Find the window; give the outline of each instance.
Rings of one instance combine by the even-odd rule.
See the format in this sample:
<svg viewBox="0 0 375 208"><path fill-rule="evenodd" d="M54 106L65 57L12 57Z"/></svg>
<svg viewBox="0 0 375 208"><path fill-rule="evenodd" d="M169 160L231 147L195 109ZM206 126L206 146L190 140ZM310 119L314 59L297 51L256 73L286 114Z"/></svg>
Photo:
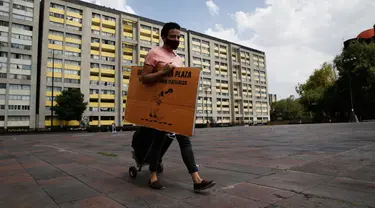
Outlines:
<svg viewBox="0 0 375 208"><path fill-rule="evenodd" d="M49 23L52 25L56 26L57 27L64 27L64 24L59 23L50 21ZM66 25L67 29L69 25Z"/></svg>
<svg viewBox="0 0 375 208"><path fill-rule="evenodd" d="M105 44L111 45L115 45L115 42L113 41L102 39L102 43Z"/></svg>
<svg viewBox="0 0 375 208"><path fill-rule="evenodd" d="M32 13L33 13L34 9L23 5L21 5L14 3L13 5L13 9L21 10L25 12Z"/></svg>
<svg viewBox="0 0 375 208"><path fill-rule="evenodd" d="M67 16L66 19L72 21L77 22L82 24L82 19L69 16Z"/></svg>
<svg viewBox="0 0 375 208"><path fill-rule="evenodd" d="M64 33L62 32L57 31L53 30L49 30L49 35L53 35L61 37L65 36L64 35Z"/></svg>
<svg viewBox="0 0 375 208"><path fill-rule="evenodd" d="M101 94L114 95L115 95L115 91L113 90L101 90Z"/></svg>
<svg viewBox="0 0 375 208"><path fill-rule="evenodd" d="M60 9L61 10L65 10L65 7L62 5L54 3L51 3L50 6L52 8Z"/></svg>
<svg viewBox="0 0 375 208"><path fill-rule="evenodd" d="M9 87L10 90L30 90L31 88L31 86L30 85L14 84L10 84Z"/></svg>
<svg viewBox="0 0 375 208"><path fill-rule="evenodd" d="M74 70L69 70L65 69L64 72L64 74L69 74L80 75L80 71Z"/></svg>
<svg viewBox="0 0 375 208"><path fill-rule="evenodd" d="M81 66L81 62L77 61L67 60L65 60L65 64L68 65Z"/></svg>
<svg viewBox="0 0 375 208"><path fill-rule="evenodd" d="M69 25L67 23L66 28L68 29L78 31L82 31L82 27L80 27ZM62 26L63 28L63 25Z"/></svg>
<svg viewBox="0 0 375 208"><path fill-rule="evenodd" d="M79 57L82 55L80 53L68 51L65 51L65 56Z"/></svg>
<svg viewBox="0 0 375 208"><path fill-rule="evenodd" d="M8 37L9 33L8 35L8 32L6 32L0 31L0 36L3 37Z"/></svg>
<svg viewBox="0 0 375 208"><path fill-rule="evenodd" d="M55 81L53 82L62 82L62 78L56 78L56 76L53 80ZM46 80L48 82L52 82L52 78L51 77L47 77Z"/></svg>
<svg viewBox="0 0 375 208"><path fill-rule="evenodd" d="M12 18L23 20L29 21L33 21L33 17L22 15L16 14L11 15L14 17Z"/></svg>
<svg viewBox="0 0 375 208"><path fill-rule="evenodd" d="M78 79L71 79L65 78L64 81L64 83L79 84L80 84L80 80Z"/></svg>
<svg viewBox="0 0 375 208"><path fill-rule="evenodd" d="M30 95L9 95L9 100L24 100L25 101L30 100Z"/></svg>
<svg viewBox="0 0 375 208"><path fill-rule="evenodd" d="M30 60L31 60L31 55L22 54L12 53L11 53L11 58L15 59Z"/></svg>
<svg viewBox="0 0 375 208"><path fill-rule="evenodd" d="M101 18L101 15L96 13L92 13L92 18Z"/></svg>
<svg viewBox="0 0 375 208"><path fill-rule="evenodd" d="M103 15L103 19L109 21L115 22L117 20L115 18Z"/></svg>
<svg viewBox="0 0 375 208"><path fill-rule="evenodd" d="M62 50L52 49L48 49L48 51L50 54L54 53L56 55L62 55L63 53L63 51Z"/></svg>
<svg viewBox="0 0 375 208"><path fill-rule="evenodd" d="M55 85L53 89L54 91L55 92L62 92L62 87L55 87ZM51 86L47 86L46 89L46 91L50 91L51 92L52 91L52 87Z"/></svg>
<svg viewBox="0 0 375 208"><path fill-rule="evenodd" d="M6 83L0 83L0 89L6 89Z"/></svg>
<svg viewBox="0 0 375 208"><path fill-rule="evenodd" d="M8 56L8 54L9 53L5 52L0 51L0 57L5 58L9 57Z"/></svg>
<svg viewBox="0 0 375 208"><path fill-rule="evenodd" d="M25 40L32 41L32 36L17 34L12 34L12 38L15 39Z"/></svg>
<svg viewBox="0 0 375 208"><path fill-rule="evenodd" d="M11 47L16 49L25 50L31 50L32 48L32 46L30 45L26 45L14 43L11 43Z"/></svg>
<svg viewBox="0 0 375 208"><path fill-rule="evenodd" d="M115 66L111 65L102 64L101 67L101 68L106 69L108 69L115 70Z"/></svg>
<svg viewBox="0 0 375 208"><path fill-rule="evenodd" d="M8 47L9 46L8 42L4 42L0 41L0 46L3 47Z"/></svg>
<svg viewBox="0 0 375 208"><path fill-rule="evenodd" d="M81 36L79 35L74 34L66 33L65 37L68 38L77 39L81 40Z"/></svg>
<svg viewBox="0 0 375 208"><path fill-rule="evenodd" d="M49 39L49 44L53 44L62 46L63 44L63 42L61 41L53 40Z"/></svg>
<svg viewBox="0 0 375 208"><path fill-rule="evenodd" d="M31 78L31 76L29 75L15 74L9 74L8 78L11 79L26 80L30 80Z"/></svg>
<svg viewBox="0 0 375 208"><path fill-rule="evenodd" d="M56 64L62 64L63 60L62 59L58 59L54 58L56 59L48 58L48 62L50 63L54 62Z"/></svg>
<svg viewBox="0 0 375 208"><path fill-rule="evenodd" d="M15 111L26 111L30 110L30 106L28 105L8 105L8 110Z"/></svg>
<svg viewBox="0 0 375 208"><path fill-rule="evenodd" d="M80 49L81 47L81 45L79 44L71 43L67 42L66 41L65 46L69 47L76 48Z"/></svg>
<svg viewBox="0 0 375 208"><path fill-rule="evenodd" d="M26 70L28 71L32 69L32 65L17 64L11 64L10 67L11 69Z"/></svg>
<svg viewBox="0 0 375 208"><path fill-rule="evenodd" d="M52 68L48 68L47 71L50 72L61 73L62 71L62 69L56 68L53 70Z"/></svg>
<svg viewBox="0 0 375 208"><path fill-rule="evenodd" d="M4 21L0 21L0 26L5 27L9 27L9 22ZM14 23L13 24L14 26Z"/></svg>
<svg viewBox="0 0 375 208"><path fill-rule="evenodd" d="M29 119L30 121L29 116L9 116L8 119L8 121L29 121Z"/></svg>
<svg viewBox="0 0 375 208"><path fill-rule="evenodd" d="M67 7L67 11L70 12L75 13L81 15L82 15L82 10L70 7Z"/></svg>
<svg viewBox="0 0 375 208"><path fill-rule="evenodd" d="M92 63L90 64L91 68L99 68L99 64L96 63Z"/></svg>

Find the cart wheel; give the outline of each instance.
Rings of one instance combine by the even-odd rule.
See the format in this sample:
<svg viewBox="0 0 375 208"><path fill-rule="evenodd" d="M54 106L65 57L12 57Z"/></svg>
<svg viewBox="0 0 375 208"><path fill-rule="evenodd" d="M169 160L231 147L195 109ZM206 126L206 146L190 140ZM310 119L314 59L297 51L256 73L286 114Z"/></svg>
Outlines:
<svg viewBox="0 0 375 208"><path fill-rule="evenodd" d="M129 168L129 174L131 178L136 178L137 176L138 171L136 167L133 166Z"/></svg>
<svg viewBox="0 0 375 208"><path fill-rule="evenodd" d="M164 169L163 164L159 163L161 164L158 164L157 171L157 173L162 173Z"/></svg>

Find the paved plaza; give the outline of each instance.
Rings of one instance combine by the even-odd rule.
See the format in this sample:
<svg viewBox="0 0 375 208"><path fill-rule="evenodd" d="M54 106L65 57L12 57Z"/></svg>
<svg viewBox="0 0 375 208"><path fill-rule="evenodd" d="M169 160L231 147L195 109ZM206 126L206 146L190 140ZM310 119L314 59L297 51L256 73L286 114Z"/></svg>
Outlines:
<svg viewBox="0 0 375 208"><path fill-rule="evenodd" d="M214 180L218 183L213 189L198 194L193 192L193 184L182 161L177 141L174 141L164 158L164 171L160 176L161 181L167 188L160 191L151 190L147 185L148 167L138 174L137 179L131 179L128 174L129 167L135 165L131 155L131 139L133 132L103 133L77 133L16 135L0 136L0 207L8 208L79 207L111 208L124 207L176 207L180 208L197 207L219 208L224 207L283 207L309 208L322 207L338 208L361 207L375 207L375 123L362 123L358 124L330 124L279 126L240 127L197 129L192 141L200 171L201 177Z"/></svg>

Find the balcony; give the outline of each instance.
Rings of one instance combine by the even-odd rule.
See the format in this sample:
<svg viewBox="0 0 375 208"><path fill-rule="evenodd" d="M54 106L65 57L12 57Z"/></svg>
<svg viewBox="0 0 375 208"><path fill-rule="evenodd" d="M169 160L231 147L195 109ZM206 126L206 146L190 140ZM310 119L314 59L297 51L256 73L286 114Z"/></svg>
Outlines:
<svg viewBox="0 0 375 208"><path fill-rule="evenodd" d="M133 57L129 55L123 55L123 59L126 60L132 61L133 59Z"/></svg>
<svg viewBox="0 0 375 208"><path fill-rule="evenodd" d="M101 102L100 105L101 108L114 108L115 107L115 103L105 103Z"/></svg>
<svg viewBox="0 0 375 208"><path fill-rule="evenodd" d="M48 39L54 40L63 41L64 36L63 38L63 36L59 36L50 34L48 34Z"/></svg>
<svg viewBox="0 0 375 208"><path fill-rule="evenodd" d="M151 35L151 30L141 28L140 31L141 34Z"/></svg>
<svg viewBox="0 0 375 208"><path fill-rule="evenodd" d="M91 47L95 48L99 48L100 46L100 44L96 42L91 42Z"/></svg>
<svg viewBox="0 0 375 208"><path fill-rule="evenodd" d="M115 51L115 45L106 44L102 44L102 49L107 49L108 50Z"/></svg>
<svg viewBox="0 0 375 208"><path fill-rule="evenodd" d="M72 12L67 11L67 16L75 17L78 18L82 19L82 15L78 13Z"/></svg>
<svg viewBox="0 0 375 208"><path fill-rule="evenodd" d="M46 91L46 96L52 96L52 91ZM54 90L53 96L58 96L62 93L60 92L55 92Z"/></svg>
<svg viewBox="0 0 375 208"><path fill-rule="evenodd" d="M113 125L111 124L116 123L112 120L101 120L100 123L102 125Z"/></svg>
<svg viewBox="0 0 375 208"><path fill-rule="evenodd" d="M100 69L101 73L103 74L107 74L114 75L115 74L115 70L113 69Z"/></svg>
<svg viewBox="0 0 375 208"><path fill-rule="evenodd" d="M97 102L90 102L89 105L89 107L94 107L95 108L99 107L99 103Z"/></svg>
<svg viewBox="0 0 375 208"><path fill-rule="evenodd" d="M78 22L69 20L66 20L66 24L72 25L78 27L82 27L82 24Z"/></svg>
<svg viewBox="0 0 375 208"><path fill-rule="evenodd" d="M65 64L64 67L64 69L75 70L79 71L80 70L80 66L74 65Z"/></svg>
<svg viewBox="0 0 375 208"><path fill-rule="evenodd" d="M63 14L64 16L65 12L65 11L61 9L55 8L50 8L50 10L49 11L54 13Z"/></svg>
<svg viewBox="0 0 375 208"><path fill-rule="evenodd" d="M101 94L100 97L102 99L109 99L114 100L115 99L115 95L109 94ZM104 103L101 103L101 107L103 107L102 104Z"/></svg>
<svg viewBox="0 0 375 208"><path fill-rule="evenodd" d="M89 97L91 99L98 99L99 98L99 94L90 94ZM90 107L92 107L91 105Z"/></svg>
<svg viewBox="0 0 375 208"><path fill-rule="evenodd" d="M102 26L103 25L114 27L116 26L116 22L115 21L105 20L103 18L102 22Z"/></svg>
<svg viewBox="0 0 375 208"><path fill-rule="evenodd" d="M92 18L92 23L95 23L100 24L101 20L100 18Z"/></svg>
<svg viewBox="0 0 375 208"><path fill-rule="evenodd" d="M81 39L69 38L66 37L65 40L67 42L79 44L83 43L82 42L82 40Z"/></svg>

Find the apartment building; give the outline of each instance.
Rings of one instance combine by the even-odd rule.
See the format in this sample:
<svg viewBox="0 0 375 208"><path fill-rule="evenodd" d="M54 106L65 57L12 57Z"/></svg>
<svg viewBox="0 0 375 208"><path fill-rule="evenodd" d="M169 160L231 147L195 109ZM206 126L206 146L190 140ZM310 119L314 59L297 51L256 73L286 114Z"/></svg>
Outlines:
<svg viewBox="0 0 375 208"><path fill-rule="evenodd" d="M0 61L0 127L36 127L41 128L61 125L51 110L51 106L57 105L54 99L65 89L80 88L88 105L83 120L94 126L106 126L114 123L118 126L131 125L124 120L131 66L144 64L146 54L152 48L162 44L161 31L164 23L81 1L71 0L42 0L39 6L39 1L23 0L0 0L0 30L1 34ZM185 66L202 67L202 72L197 110L197 124L203 124L208 121L223 125L263 122L269 120L265 58L265 53L189 30L182 29L181 44L176 52L182 57ZM79 125L79 121L70 121L67 125Z"/></svg>
<svg viewBox="0 0 375 208"><path fill-rule="evenodd" d="M56 104L52 99L59 95L64 89L73 88L80 88L85 97L85 102L88 102L88 107L84 115L84 119L94 126L112 125L114 123L119 126L130 124L123 121L124 117L130 73L130 67L134 65L143 65L147 52L153 47L160 45L162 40L160 34L163 23L131 15L112 9L74 0L43 0L40 33L41 37L40 46L41 51L40 68L40 90L38 118L39 127L49 127L53 119L52 125L56 126L61 124L55 116L51 120L51 106ZM183 56L188 52L184 36L180 39L184 44L180 45L178 52ZM79 121L71 121L66 125L78 125ZM52 97L52 84L54 88Z"/></svg>
<svg viewBox="0 0 375 208"><path fill-rule="evenodd" d="M37 60L38 38L39 4L39 0L0 0L0 128L24 127L35 128L35 116L37 81Z"/></svg>
<svg viewBox="0 0 375 208"><path fill-rule="evenodd" d="M269 112L266 75L265 56L264 52L238 45L193 31L189 31L189 51L190 67L202 67L202 73L197 104L197 117L196 124L215 123L221 125L263 123L269 121Z"/></svg>

